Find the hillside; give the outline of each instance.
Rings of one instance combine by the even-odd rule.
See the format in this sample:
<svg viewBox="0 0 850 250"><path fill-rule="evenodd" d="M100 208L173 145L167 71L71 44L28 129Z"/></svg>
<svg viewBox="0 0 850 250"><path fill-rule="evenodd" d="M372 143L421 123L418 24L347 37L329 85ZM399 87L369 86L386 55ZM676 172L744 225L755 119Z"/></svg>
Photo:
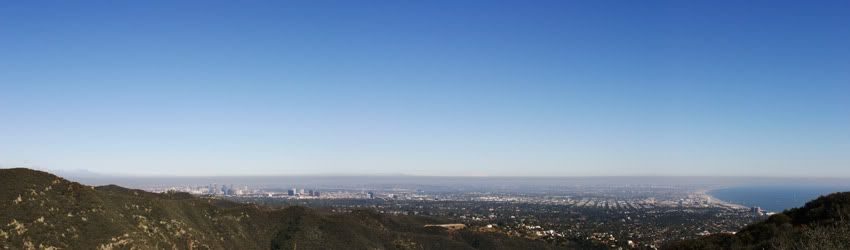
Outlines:
<svg viewBox="0 0 850 250"><path fill-rule="evenodd" d="M765 221L749 225L735 234L721 234L669 244L665 249L850 249L850 192L843 192L820 197L807 203L803 207L787 210L785 212L773 215Z"/></svg>
<svg viewBox="0 0 850 250"><path fill-rule="evenodd" d="M184 193L158 194L124 188L112 185L96 187L81 185L44 172L18 168L14 169L0 169L0 248L7 249L256 249L503 249L535 249L576 248L576 246L559 246L497 234L480 232L469 229L453 231L423 225L446 222L423 217L382 215L369 210L364 210L343 214L328 213L302 207L291 207L280 209L195 197Z"/></svg>

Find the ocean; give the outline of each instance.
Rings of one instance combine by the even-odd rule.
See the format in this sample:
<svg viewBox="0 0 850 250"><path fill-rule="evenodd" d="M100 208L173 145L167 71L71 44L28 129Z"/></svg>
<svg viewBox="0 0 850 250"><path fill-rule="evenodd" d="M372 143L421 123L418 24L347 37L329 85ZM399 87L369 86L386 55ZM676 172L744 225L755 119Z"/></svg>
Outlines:
<svg viewBox="0 0 850 250"><path fill-rule="evenodd" d="M707 193L716 198L724 201L752 207L757 206L769 212L782 212L783 210L802 206L807 202L821 196L836 192L843 192L850 191L850 185L846 186L800 186L788 185L786 186L748 186L724 188L710 191Z"/></svg>

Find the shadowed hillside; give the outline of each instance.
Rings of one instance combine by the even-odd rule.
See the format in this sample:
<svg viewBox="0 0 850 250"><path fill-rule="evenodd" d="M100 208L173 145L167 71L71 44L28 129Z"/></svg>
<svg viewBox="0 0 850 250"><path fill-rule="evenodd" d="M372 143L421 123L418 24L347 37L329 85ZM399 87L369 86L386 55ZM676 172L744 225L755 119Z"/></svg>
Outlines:
<svg viewBox="0 0 850 250"><path fill-rule="evenodd" d="M0 169L0 247L7 249L207 249L482 249L538 249L575 248L579 245L560 246L497 234L479 232L469 229L454 231L423 225L446 222L423 217L382 215L369 210L364 210L343 214L332 214L302 207L291 207L280 209L195 197L185 193L156 194L114 186L89 187L43 172L20 168L16 169Z"/></svg>
<svg viewBox="0 0 850 250"><path fill-rule="evenodd" d="M770 217L765 221L750 225L735 234L721 234L669 244L665 249L850 249L850 192L843 192L821 197L809 202L802 207L788 210Z"/></svg>

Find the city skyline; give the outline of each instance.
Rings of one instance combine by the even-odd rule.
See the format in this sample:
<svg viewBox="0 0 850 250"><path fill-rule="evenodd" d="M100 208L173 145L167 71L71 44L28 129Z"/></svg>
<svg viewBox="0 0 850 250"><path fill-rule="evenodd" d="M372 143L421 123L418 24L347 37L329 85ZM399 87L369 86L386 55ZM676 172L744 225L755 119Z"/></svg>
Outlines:
<svg viewBox="0 0 850 250"><path fill-rule="evenodd" d="M108 180L116 178L134 178L154 180L158 178L258 178L266 177L299 178L366 178L370 177L385 178L399 177L404 178L473 178L488 179L513 178L522 179L526 178L533 179L601 179L612 178L658 180L674 180L678 178L694 178L698 179L731 180L737 179L742 180L808 180L810 185L819 180L843 181L850 180L850 177L821 175L812 174L808 175L770 175L766 174L758 175L668 175L658 174L634 175L619 175L615 174L599 175L524 175L520 174L504 175L437 175L394 173L358 173L340 172L318 173L313 172L299 173L295 172L289 173L234 174L204 173L175 174L161 173L105 172L98 172L85 169L54 169L28 165L0 165L0 169L7 169L22 168L36 170L58 175L68 179L76 180L83 179L99 179Z"/></svg>
<svg viewBox="0 0 850 250"><path fill-rule="evenodd" d="M251 2L157 2L7 3L0 7L0 120L0 166L66 170L85 169L95 173L162 176L277 175L553 176L731 176L850 177L850 37L850 2L828 1L812 4L791 1L711 2L578 2L544 1L536 3L471 1L457 2Z"/></svg>

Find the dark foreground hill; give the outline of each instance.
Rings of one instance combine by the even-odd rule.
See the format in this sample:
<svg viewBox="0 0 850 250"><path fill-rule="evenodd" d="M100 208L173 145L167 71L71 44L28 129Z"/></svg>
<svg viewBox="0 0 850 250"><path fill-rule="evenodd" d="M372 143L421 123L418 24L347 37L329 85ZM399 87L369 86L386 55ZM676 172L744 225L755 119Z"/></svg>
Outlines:
<svg viewBox="0 0 850 250"><path fill-rule="evenodd" d="M826 250L837 249L850 249L850 192L843 192L821 197L809 202L802 207L789 210L771 216L765 221L749 225L735 234L719 234L696 239L678 242L667 245L665 249L822 249Z"/></svg>
<svg viewBox="0 0 850 250"><path fill-rule="evenodd" d="M577 248L577 245L557 246L541 242L466 229L453 231L423 225L444 222L422 217L382 215L369 210L356 211L344 214L328 213L302 207L291 207L280 209L196 197L183 193L157 194L114 186L91 187L68 181L47 173L21 168L15 169L0 169L0 249L405 249L536 249Z"/></svg>

